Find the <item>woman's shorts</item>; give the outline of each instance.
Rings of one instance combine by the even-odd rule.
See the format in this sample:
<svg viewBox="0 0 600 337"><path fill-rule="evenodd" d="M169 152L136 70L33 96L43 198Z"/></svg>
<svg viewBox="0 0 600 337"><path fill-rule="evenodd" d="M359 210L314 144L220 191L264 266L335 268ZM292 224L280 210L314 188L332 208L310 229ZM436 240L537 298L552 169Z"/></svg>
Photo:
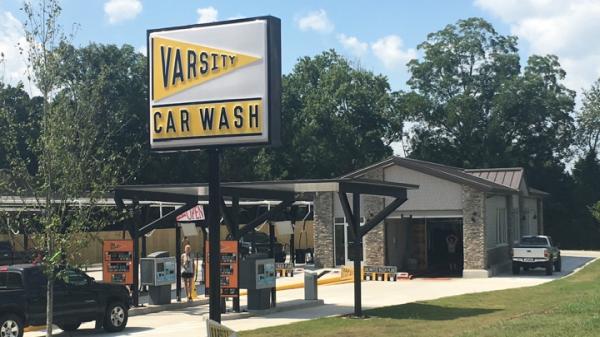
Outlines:
<svg viewBox="0 0 600 337"><path fill-rule="evenodd" d="M194 275L192 274L194 273L184 272L181 274L182 278L187 279L193 278Z"/></svg>

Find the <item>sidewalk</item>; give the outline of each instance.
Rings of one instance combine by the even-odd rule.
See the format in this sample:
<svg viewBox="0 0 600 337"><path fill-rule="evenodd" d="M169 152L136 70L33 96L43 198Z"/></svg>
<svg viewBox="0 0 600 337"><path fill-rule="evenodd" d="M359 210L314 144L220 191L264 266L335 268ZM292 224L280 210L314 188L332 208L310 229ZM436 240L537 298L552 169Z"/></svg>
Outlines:
<svg viewBox="0 0 600 337"><path fill-rule="evenodd" d="M428 279L418 279L407 281L390 282L370 281L362 282L362 303L365 310L379 307L403 304L418 301L431 300L446 297L465 294L534 286L555 280L570 274L585 265L600 257L600 252L563 251L563 272L547 277L541 269L517 276L510 275L481 279L472 279L454 278L442 280ZM228 327L236 331L250 330L292 323L317 318L352 313L354 304L353 297L353 283L318 287L319 297L325 300L325 305L307 310L297 310L273 314L241 320L230 321L223 323ZM303 297L303 289L278 292L278 300L284 301Z"/></svg>
<svg viewBox="0 0 600 337"><path fill-rule="evenodd" d="M600 256L600 252L577 252L563 251L563 271L547 277L542 269L534 270L515 276L509 274L485 279L464 279L460 278L442 279L419 279L394 282L368 281L362 283L362 300L364 309L401 304L417 301L431 300L449 296L539 285L571 274ZM234 315L227 314L223 315L223 324L237 331L241 331L287 324L317 318L350 313L353 311L353 283L322 286L318 286L319 298L324 300L325 304L314 307L266 314L265 316L226 320ZM127 329L123 335L139 337L170 336L206 336L206 319L208 315L208 304L176 310L130 317ZM278 292L277 297L280 306L284 306L283 302L291 302L303 298L304 294L303 288ZM115 335L94 330L94 323L85 323L78 335L93 335L99 337L109 337ZM27 337L43 337L43 331L26 333ZM244 295L240 300L243 307L247 301ZM61 333L56 336L67 337L71 334ZM226 307L231 308L230 300ZM291 278L284 282L292 282Z"/></svg>

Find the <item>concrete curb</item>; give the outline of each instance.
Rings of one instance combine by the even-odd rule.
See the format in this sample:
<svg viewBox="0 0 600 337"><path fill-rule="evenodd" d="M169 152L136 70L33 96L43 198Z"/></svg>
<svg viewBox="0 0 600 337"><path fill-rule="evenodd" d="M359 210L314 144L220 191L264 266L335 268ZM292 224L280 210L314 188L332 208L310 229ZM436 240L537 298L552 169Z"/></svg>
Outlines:
<svg viewBox="0 0 600 337"><path fill-rule="evenodd" d="M324 300L321 299L317 300L296 300L280 303L277 307L265 310L259 310L247 312L235 313L222 314L222 320L231 320L247 318L257 316L262 316L274 313L308 308L317 306L324 305ZM201 299L190 302L172 303L164 305L150 305L142 307L133 308L129 310L129 316L132 317L166 311L172 311L209 304L209 299Z"/></svg>
<svg viewBox="0 0 600 337"><path fill-rule="evenodd" d="M222 321L241 319L253 317L258 316L263 316L274 313L290 311L309 308L324 305L324 300L321 299L317 300L295 300L281 303L277 307L269 309L263 310L256 310L248 312L223 314L221 318Z"/></svg>
<svg viewBox="0 0 600 337"><path fill-rule="evenodd" d="M202 299L198 300L194 300L193 302L177 302L164 305L149 305L142 307L131 308L129 311L129 316L131 317L153 313L156 313L164 311L169 311L178 310L186 308L199 306L203 305L207 305L210 301L207 299Z"/></svg>

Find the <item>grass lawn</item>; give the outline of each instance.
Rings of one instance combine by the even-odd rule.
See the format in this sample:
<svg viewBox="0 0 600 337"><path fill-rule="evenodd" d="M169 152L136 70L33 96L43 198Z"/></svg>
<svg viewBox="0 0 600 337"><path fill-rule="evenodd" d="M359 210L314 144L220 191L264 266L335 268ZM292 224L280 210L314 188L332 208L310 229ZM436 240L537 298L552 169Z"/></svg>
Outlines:
<svg viewBox="0 0 600 337"><path fill-rule="evenodd" d="M381 308L367 311L368 319L355 319L336 317L318 319L288 325L242 332L241 337L296 336L368 337L379 336L421 336L425 337L442 336L505 336L509 337L524 336L562 337L571 336L600 336L600 260L590 265L573 276L533 287L464 295L435 300Z"/></svg>

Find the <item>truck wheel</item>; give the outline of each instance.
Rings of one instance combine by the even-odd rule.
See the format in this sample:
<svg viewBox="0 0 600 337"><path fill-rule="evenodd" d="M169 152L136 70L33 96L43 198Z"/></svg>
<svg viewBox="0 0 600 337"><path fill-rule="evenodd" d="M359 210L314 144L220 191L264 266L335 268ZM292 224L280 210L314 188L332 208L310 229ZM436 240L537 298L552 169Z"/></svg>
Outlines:
<svg viewBox="0 0 600 337"><path fill-rule="evenodd" d="M552 275L553 271L553 266L554 268L552 261L549 261L546 266L545 272L546 270L546 275Z"/></svg>
<svg viewBox="0 0 600 337"><path fill-rule="evenodd" d="M562 263L560 255L554 263L554 271L559 272L561 272L562 267Z"/></svg>
<svg viewBox="0 0 600 337"><path fill-rule="evenodd" d="M66 332L71 332L75 331L80 327L81 323L80 322L78 323L72 323L62 324L58 324L58 327L62 330Z"/></svg>
<svg viewBox="0 0 600 337"><path fill-rule="evenodd" d="M0 337L22 337L24 333L24 327L23 320L19 317L15 315L11 314L7 314L0 317Z"/></svg>
<svg viewBox="0 0 600 337"><path fill-rule="evenodd" d="M118 302L113 302L107 306L105 314L103 328L108 332L120 332L126 327L128 319L128 310L122 303Z"/></svg>
<svg viewBox="0 0 600 337"><path fill-rule="evenodd" d="M518 275L520 272L520 265L516 263L513 262L512 267L512 272L514 275Z"/></svg>

